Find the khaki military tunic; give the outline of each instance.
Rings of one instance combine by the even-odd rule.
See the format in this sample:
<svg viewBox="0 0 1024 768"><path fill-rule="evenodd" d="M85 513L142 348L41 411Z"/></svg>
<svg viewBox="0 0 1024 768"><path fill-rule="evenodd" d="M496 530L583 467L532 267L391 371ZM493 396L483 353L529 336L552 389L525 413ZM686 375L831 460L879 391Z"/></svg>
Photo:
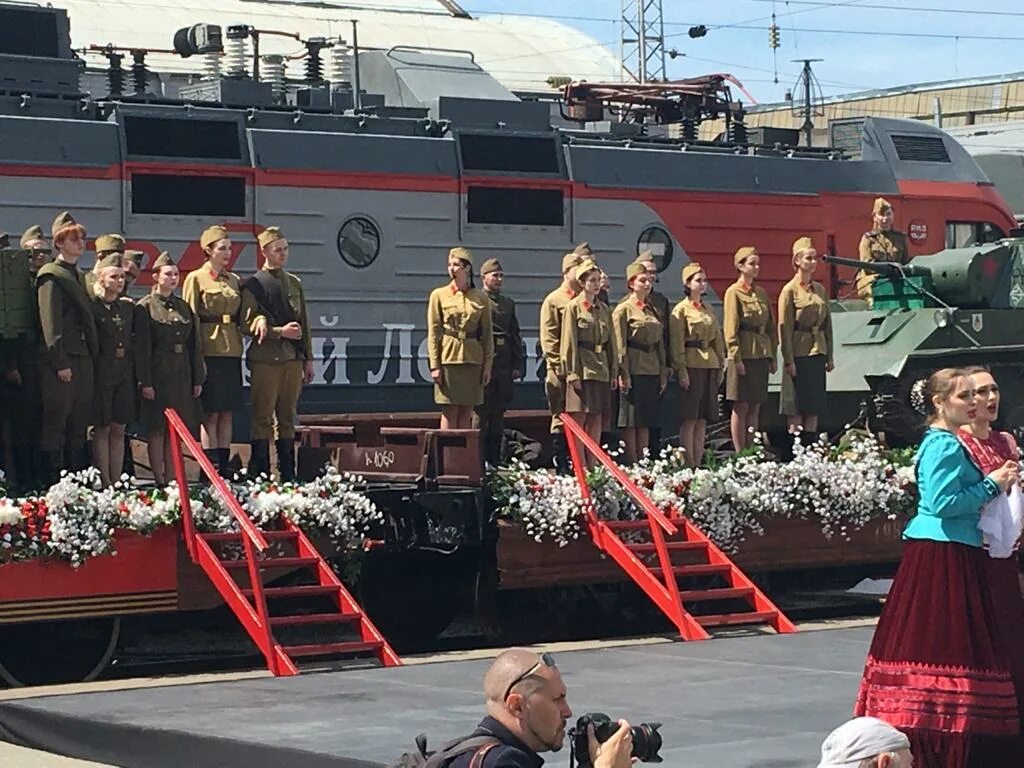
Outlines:
<svg viewBox="0 0 1024 768"><path fill-rule="evenodd" d="M433 291L428 298L427 323L427 341L429 370L442 370L441 382L435 385L435 403L461 406L475 406L483 402L483 378L490 373L494 360L495 350L490 300L482 290L471 288L461 292L452 282Z"/></svg>
<svg viewBox="0 0 1024 768"><path fill-rule="evenodd" d="M906 264L909 260L907 239L905 234L896 230L884 231L874 230L863 234L859 244L859 260L867 262L891 262ZM859 270L857 274L855 286L858 296L870 302L872 294L872 285L879 275Z"/></svg>
<svg viewBox="0 0 1024 768"><path fill-rule="evenodd" d="M612 314L619 368L623 377L629 380L631 376L640 375L662 376L667 374L666 357L664 349L664 327L662 318L650 302L640 303L631 297L626 301L620 302Z"/></svg>
<svg viewBox="0 0 1024 768"><path fill-rule="evenodd" d="M782 288L779 298L779 331L783 364L795 366L796 379L787 371L783 371L780 398L780 413L789 416L803 415L812 416L821 415L826 405L825 392L826 388L825 373L833 358L833 344L832 327L828 297L822 285L816 282L804 286L797 275Z"/></svg>
<svg viewBox="0 0 1024 768"><path fill-rule="evenodd" d="M777 333L771 307L766 292L759 286L754 286L748 291L739 280L726 290L723 301L724 315L723 332L728 358L734 361L744 361L749 359L766 358L775 361L777 352Z"/></svg>
<svg viewBox="0 0 1024 768"><path fill-rule="evenodd" d="M652 309L662 326L663 334L663 347L665 358L665 365L669 366L669 329L671 309L671 305L667 297L656 290L652 290L647 299L647 303ZM618 306L626 303L632 298L632 294L628 294L618 301Z"/></svg>
<svg viewBox="0 0 1024 768"><path fill-rule="evenodd" d="M93 408L90 423L95 426L105 426L111 423L124 425L134 421L137 382L134 364L133 337L135 305L129 298L119 298L109 304L100 297L93 296L92 301L93 313L98 335L98 352L95 362L95 378Z"/></svg>
<svg viewBox="0 0 1024 768"><path fill-rule="evenodd" d="M161 433L167 429L163 409L174 408L193 434L198 435L199 410L197 399L192 396L193 387L201 385L206 377L198 319L182 298L173 295L165 297L155 292L139 300L135 307L134 331L135 335L136 373L140 388L154 387L156 395L154 400L140 399L140 422L148 434Z"/></svg>
<svg viewBox="0 0 1024 768"><path fill-rule="evenodd" d="M182 297L189 305L200 321L200 331L203 355L207 357L241 357L243 350L243 342L241 330L241 288L238 276L225 270L217 274L207 264L192 272L183 280Z"/></svg>
<svg viewBox="0 0 1024 768"><path fill-rule="evenodd" d="M599 302L592 303L587 300L584 294L580 294L571 301L566 308L562 326L562 332L560 344L561 368L569 384L579 381L595 381L609 384L619 376L619 354L614 336L611 314L607 306Z"/></svg>
<svg viewBox="0 0 1024 768"><path fill-rule="evenodd" d="M685 299L675 306L672 312L670 324L670 353L672 366L679 378L686 375L686 368L722 369L725 365L726 351L724 336L717 319L706 304Z"/></svg>
<svg viewBox="0 0 1024 768"><path fill-rule="evenodd" d="M562 369L561 352L561 338L565 309L577 294L562 285L547 295L541 304L539 325L541 350L546 366L545 391L552 417L550 427L551 434L563 431L559 416L565 409L565 375Z"/></svg>

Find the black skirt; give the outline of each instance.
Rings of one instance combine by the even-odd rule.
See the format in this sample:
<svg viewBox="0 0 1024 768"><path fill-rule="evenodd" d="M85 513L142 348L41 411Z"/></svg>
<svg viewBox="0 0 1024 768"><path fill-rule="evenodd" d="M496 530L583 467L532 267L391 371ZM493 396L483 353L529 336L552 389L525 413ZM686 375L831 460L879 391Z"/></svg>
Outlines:
<svg viewBox="0 0 1024 768"><path fill-rule="evenodd" d="M205 361L207 374L201 395L202 410L207 413L232 412L242 404L242 374L240 357L214 356L206 356Z"/></svg>
<svg viewBox="0 0 1024 768"><path fill-rule="evenodd" d="M780 414L790 416L818 416L824 412L826 403L826 365L827 359L825 355L794 358L797 376L793 378L784 373L780 401Z"/></svg>
<svg viewBox="0 0 1024 768"><path fill-rule="evenodd" d="M660 424L660 405L661 401L660 384L660 375L635 375L631 377L630 388L625 394L619 396L618 427L623 428L657 428Z"/></svg>

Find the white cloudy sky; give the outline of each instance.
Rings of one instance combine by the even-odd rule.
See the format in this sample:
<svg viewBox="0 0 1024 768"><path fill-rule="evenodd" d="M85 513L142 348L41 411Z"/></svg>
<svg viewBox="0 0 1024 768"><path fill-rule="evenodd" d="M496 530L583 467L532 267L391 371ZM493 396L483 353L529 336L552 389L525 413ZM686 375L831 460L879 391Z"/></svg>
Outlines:
<svg viewBox="0 0 1024 768"><path fill-rule="evenodd" d="M791 61L800 58L821 58L825 61L814 65L824 95L905 84L1024 71L1024 4L1017 0L822 0L720 0L716 2L685 0L663 0L666 45L686 54L668 62L668 77L683 77L712 72L728 72L740 79L759 102L779 101L795 81L799 66ZM472 15L515 14L546 16L580 29L615 51L619 51L621 0L459 0ZM781 47L774 53L768 46L768 27L773 10L781 31ZM709 27L706 37L690 40L686 30L699 23ZM773 82L777 68L779 84Z"/></svg>

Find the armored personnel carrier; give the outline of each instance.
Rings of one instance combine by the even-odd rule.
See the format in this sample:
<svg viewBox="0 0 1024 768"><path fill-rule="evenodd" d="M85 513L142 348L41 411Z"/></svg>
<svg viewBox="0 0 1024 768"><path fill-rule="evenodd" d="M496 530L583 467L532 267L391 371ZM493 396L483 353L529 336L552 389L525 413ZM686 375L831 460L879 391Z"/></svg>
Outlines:
<svg viewBox="0 0 1024 768"><path fill-rule="evenodd" d="M989 244L949 249L913 258L908 264L876 263L826 256L825 260L845 270L855 268L877 273L871 308L863 301L833 303L835 370L828 375L829 412L821 428L834 432L862 418L874 433L883 433L890 444L914 444L924 430L921 418L909 405L909 391L914 382L939 367L977 365L989 365L1004 394L1001 418L1005 428L1015 432L1024 428L1024 230L1011 230L1011 237Z"/></svg>

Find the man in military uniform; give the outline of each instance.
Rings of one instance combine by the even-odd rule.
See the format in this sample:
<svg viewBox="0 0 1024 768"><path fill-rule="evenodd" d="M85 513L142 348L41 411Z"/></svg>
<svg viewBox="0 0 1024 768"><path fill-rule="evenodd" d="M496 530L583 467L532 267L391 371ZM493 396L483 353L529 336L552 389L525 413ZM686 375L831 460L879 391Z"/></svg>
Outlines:
<svg viewBox="0 0 1024 768"><path fill-rule="evenodd" d="M37 271L36 280L41 339L40 391L43 406L40 444L48 479L53 480L61 467L67 466L74 470L85 468L89 464L85 443L93 396L93 361L97 353L97 336L84 279L76 264L85 250L85 229L66 211L55 218L52 228L53 244L57 251L56 260L45 264ZM67 449L67 462L61 452Z"/></svg>
<svg viewBox="0 0 1024 768"><path fill-rule="evenodd" d="M253 337L247 355L251 376L251 397L252 407L250 476L270 472L269 441L276 431L276 444L280 479L285 482L295 480L295 426L298 400L303 386L313 380L312 340L303 288L300 279L284 269L289 257L288 242L279 227L269 227L257 237L264 259L263 267L242 286L242 331Z"/></svg>
<svg viewBox="0 0 1024 768"><path fill-rule="evenodd" d="M127 294L128 290L137 280L140 273L142 260L146 254L142 251L127 249L123 252L122 262L125 272L125 286L124 293Z"/></svg>
<svg viewBox="0 0 1024 768"><path fill-rule="evenodd" d="M878 198L874 201L873 214L873 229L862 236L859 245L859 257L862 262L891 262L906 264L909 260L906 234L892 229L894 213L891 205L885 198ZM870 307L872 303L872 285L877 278L877 274L859 271L856 278L856 290L859 297L867 301Z"/></svg>
<svg viewBox="0 0 1024 768"><path fill-rule="evenodd" d="M563 315L568 304L577 294L580 287L575 277L575 271L584 258L575 251L564 256L562 260L562 283L543 300L540 311L540 345L546 364L545 391L552 416L550 427L556 468L562 471L569 471L568 448L559 416L565 408L566 380L561 364L561 336ZM589 246L585 242L576 248L585 247L589 252Z"/></svg>
<svg viewBox="0 0 1024 768"><path fill-rule="evenodd" d="M495 467L501 464L504 426L504 414L513 397L513 381L522 378L525 372L525 353L513 300L501 294L504 274L500 262L493 258L484 262L481 268L481 275L485 294L490 298L495 352L489 384L485 387L483 404L476 408L483 440L485 461Z"/></svg>

